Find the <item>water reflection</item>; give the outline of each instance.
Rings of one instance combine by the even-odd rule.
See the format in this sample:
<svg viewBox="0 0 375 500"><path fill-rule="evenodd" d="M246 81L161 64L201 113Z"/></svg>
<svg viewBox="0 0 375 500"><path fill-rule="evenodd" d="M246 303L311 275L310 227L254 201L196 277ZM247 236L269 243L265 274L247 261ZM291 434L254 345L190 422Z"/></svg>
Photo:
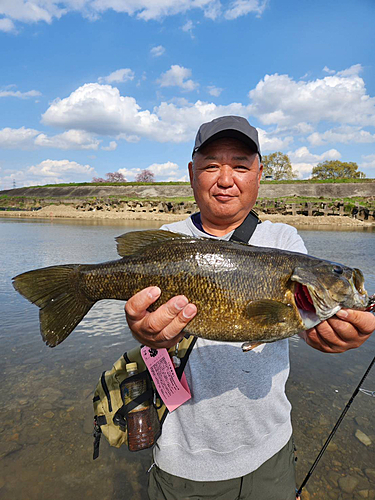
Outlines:
<svg viewBox="0 0 375 500"><path fill-rule="evenodd" d="M53 264L100 262L117 258L114 237L127 231L159 227L160 223L142 223L138 221L98 221L48 220L40 221L0 219L0 253L4 262L0 270L0 344L2 355L0 359L1 386L0 399L0 498L40 500L72 498L146 500L147 470L149 466L150 451L129 454L126 449L111 449L103 439L99 459L92 462L92 393L102 371L109 368L122 353L136 344L125 324L123 303L115 301L102 301L96 304L74 332L60 345L52 349L42 344L39 330L37 309L12 290L10 277L26 270ZM298 481L301 482L373 356L375 339L370 339L362 348L339 355L326 355L310 348L297 338L290 341L291 374L288 384L288 394L293 405L293 419L299 458L297 469ZM357 397L332 443L308 484L310 498L321 499L375 498L374 451L374 399L361 393ZM311 254L361 268L365 275L367 291L375 294L375 275L373 270L375 235L373 231L355 231L351 229L343 231L300 231ZM368 446L359 441L355 434L359 428L373 443ZM366 383L366 388L375 389L375 373L371 372ZM342 477L351 477L348 483L343 483Z"/></svg>

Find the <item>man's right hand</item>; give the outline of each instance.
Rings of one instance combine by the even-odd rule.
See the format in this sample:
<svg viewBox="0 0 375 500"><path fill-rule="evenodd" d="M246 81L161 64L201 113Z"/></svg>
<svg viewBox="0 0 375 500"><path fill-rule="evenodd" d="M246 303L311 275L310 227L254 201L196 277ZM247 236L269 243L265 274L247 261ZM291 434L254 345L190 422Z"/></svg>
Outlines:
<svg viewBox="0 0 375 500"><path fill-rule="evenodd" d="M125 306L125 311L126 317L130 330L137 341L149 347L158 349L171 347L178 343L184 336L182 330L197 313L197 309L195 305L189 302L187 298L182 295L173 297L169 301L162 305L156 310L152 312L147 311L147 308L157 300L161 293L160 288L154 286L143 289L128 300Z"/></svg>

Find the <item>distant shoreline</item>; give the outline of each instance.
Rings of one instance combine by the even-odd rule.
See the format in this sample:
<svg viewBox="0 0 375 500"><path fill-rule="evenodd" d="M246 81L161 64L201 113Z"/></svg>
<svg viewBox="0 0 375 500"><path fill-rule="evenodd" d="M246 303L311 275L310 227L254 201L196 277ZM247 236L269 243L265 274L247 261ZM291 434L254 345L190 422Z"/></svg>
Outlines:
<svg viewBox="0 0 375 500"><path fill-rule="evenodd" d="M70 206L62 205L49 205L37 211L0 211L0 217L13 218L33 218L37 219L44 218L59 218L95 220L101 220L106 219L111 220L141 220L170 222L182 220L188 216L188 214L171 214L147 212L134 212L130 211L122 212L117 212L114 210L86 211L78 210ZM375 226L373 222L359 220L346 216L316 216L268 214L259 213L260 220L268 220L272 222L281 222L289 224L293 226L331 226L329 227L341 226L362 227Z"/></svg>

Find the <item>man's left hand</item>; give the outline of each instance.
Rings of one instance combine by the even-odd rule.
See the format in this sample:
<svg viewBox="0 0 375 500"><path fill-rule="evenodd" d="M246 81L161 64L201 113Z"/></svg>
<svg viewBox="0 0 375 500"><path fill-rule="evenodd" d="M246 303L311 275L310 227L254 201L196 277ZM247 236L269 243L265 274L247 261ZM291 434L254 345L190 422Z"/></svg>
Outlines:
<svg viewBox="0 0 375 500"><path fill-rule="evenodd" d="M336 315L314 327L299 334L299 336L305 340L307 344L316 349L328 353L340 353L358 347L364 343L375 329L375 317L372 313L350 309L341 309Z"/></svg>

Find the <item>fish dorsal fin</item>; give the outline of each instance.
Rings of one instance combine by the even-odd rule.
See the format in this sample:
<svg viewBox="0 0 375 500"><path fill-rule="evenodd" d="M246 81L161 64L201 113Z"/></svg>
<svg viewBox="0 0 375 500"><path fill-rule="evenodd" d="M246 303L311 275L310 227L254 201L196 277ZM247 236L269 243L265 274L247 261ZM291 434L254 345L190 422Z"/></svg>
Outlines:
<svg viewBox="0 0 375 500"><path fill-rule="evenodd" d="M161 245L167 241L179 239L181 240L192 239L190 236L163 230L148 230L146 231L134 231L126 233L116 238L117 244L117 252L122 257L132 255L140 251L147 246L157 244Z"/></svg>

